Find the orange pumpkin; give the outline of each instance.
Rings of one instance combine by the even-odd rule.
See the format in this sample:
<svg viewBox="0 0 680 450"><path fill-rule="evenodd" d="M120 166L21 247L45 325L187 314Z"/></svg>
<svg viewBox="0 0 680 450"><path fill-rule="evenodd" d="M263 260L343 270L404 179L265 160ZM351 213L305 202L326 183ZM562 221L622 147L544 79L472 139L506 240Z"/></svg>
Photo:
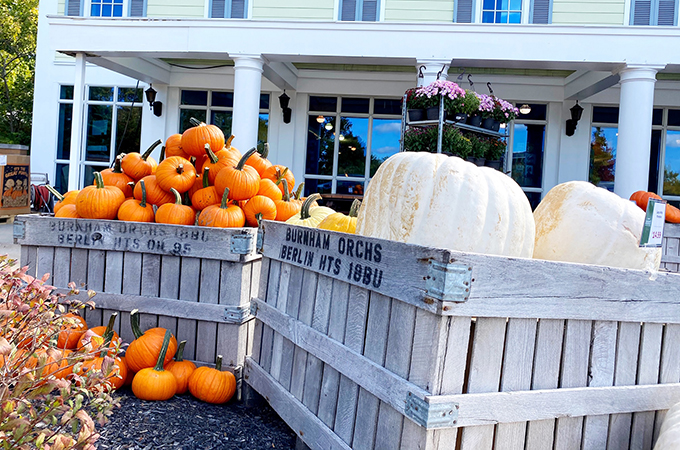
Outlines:
<svg viewBox="0 0 680 450"><path fill-rule="evenodd" d="M84 333L78 341L77 348L79 350L89 344L96 356L102 353L98 350L104 346L105 340L109 341L108 348L113 349L118 344L119 336L113 329L114 324L118 314L114 312L110 317L107 326L99 326L91 328ZM110 340L107 333L111 333Z"/></svg>
<svg viewBox="0 0 680 450"><path fill-rule="evenodd" d="M190 206L183 205L181 197L178 191L171 187L171 192L175 198L175 203L166 203L160 206L156 213L156 223L160 223L182 225L195 225L195 210Z"/></svg>
<svg viewBox="0 0 680 450"><path fill-rule="evenodd" d="M192 374L189 379L189 390L194 397L205 402L215 404L220 404L225 403L231 399L235 392L236 386L236 381L234 375L230 372L221 370L222 366L222 356L218 354L215 369L204 366L197 368Z"/></svg>
<svg viewBox="0 0 680 450"><path fill-rule="evenodd" d="M662 198L656 194L652 192L641 191L637 191L631 195L630 200L635 201L638 206L646 212L649 198L657 199L658 200L662 200ZM668 204L666 206L666 214L665 218L666 222L673 223L680 223L680 210L672 205Z"/></svg>
<svg viewBox="0 0 680 450"><path fill-rule="evenodd" d="M134 377L132 384L132 390L135 395L142 400L161 401L169 399L176 393L177 387L177 383L175 377L171 372L164 370L163 363L168 351L168 347L171 341L171 334L169 330L165 331L156 363L154 368L149 367L141 369Z"/></svg>
<svg viewBox="0 0 680 450"><path fill-rule="evenodd" d="M294 215L300 212L303 202L302 200L291 199L290 194L288 190L287 180L283 179L282 184L284 187L284 191L282 200L275 200L274 202L276 206L277 214L275 220L284 222Z"/></svg>
<svg viewBox="0 0 680 450"><path fill-rule="evenodd" d="M212 170L208 167L204 167L202 179L203 181L203 188L195 192L191 197L191 203L194 208L198 210L203 210L209 206L217 204L219 201L219 197L214 186L209 186L209 179L210 177L209 172Z"/></svg>
<svg viewBox="0 0 680 450"><path fill-rule="evenodd" d="M231 143L235 137L236 136L232 135L226 140L224 148L221 150L228 152L232 157L234 159L237 161L241 159L242 155L240 151L236 148L232 146L231 147Z"/></svg>
<svg viewBox="0 0 680 450"><path fill-rule="evenodd" d="M272 164L267 158L269 151L269 144L264 142L264 147L262 151L258 151L251 156L245 163L255 168L261 178L265 170L272 166Z"/></svg>
<svg viewBox="0 0 680 450"><path fill-rule="evenodd" d="M197 173L196 177L192 186L187 193L189 198L191 199L194 193L203 188L203 173Z"/></svg>
<svg viewBox="0 0 680 450"><path fill-rule="evenodd" d="M263 177L260 181L259 189L257 195L261 195L269 198L274 201L281 200L283 196L282 192L275 183L271 180Z"/></svg>
<svg viewBox="0 0 680 450"><path fill-rule="evenodd" d="M136 372L133 371L127 367L127 364L125 356L120 356L119 358L125 363L126 367L127 374L123 384L125 385L123 386L128 386L132 384L133 379Z"/></svg>
<svg viewBox="0 0 680 450"><path fill-rule="evenodd" d="M228 227L243 227L245 224L245 216L242 210L239 206L232 204L228 204L229 189L227 187L222 196L222 200L220 205L211 205L204 209L199 216L198 221L198 225L202 226L227 228Z"/></svg>
<svg viewBox="0 0 680 450"><path fill-rule="evenodd" d="M104 169L101 173L104 184L108 186L118 186L124 194L126 198L132 196L132 189L128 183L135 181L126 174L121 171L121 161L124 155L118 155L115 160L114 167L113 169Z"/></svg>
<svg viewBox="0 0 680 450"><path fill-rule="evenodd" d="M256 152L256 148L251 148L239 161L237 165L231 167L227 166L220 171L215 179L215 186L217 193L221 195L228 187L229 191L229 199L236 200L246 200L256 195L259 189L260 176L253 167L244 164L250 156Z"/></svg>
<svg viewBox="0 0 680 450"><path fill-rule="evenodd" d="M87 331L88 327L84 318L74 313L67 313L61 317L68 319L61 325L57 340L57 348L64 349L76 349L78 342L84 333Z"/></svg>
<svg viewBox="0 0 680 450"><path fill-rule="evenodd" d="M226 167L233 167L238 163L238 159L235 159L232 154L225 150L221 150L214 154L208 143L205 147L206 154L208 159L202 164L202 172L207 168L210 168L209 179L210 184L214 184L217 174Z"/></svg>
<svg viewBox="0 0 680 450"><path fill-rule="evenodd" d="M118 219L122 221L139 222L146 222L150 223L154 221L155 216L153 206L146 201L147 197L144 178L139 183L141 187L142 195L142 200L130 199L126 200L119 209L118 214Z"/></svg>
<svg viewBox="0 0 680 450"><path fill-rule="evenodd" d="M143 178L146 190L147 202L148 203L158 206L174 201L174 198L173 194L164 190L159 186L155 175L150 175ZM134 198L138 200L142 200L142 194L141 183L137 183L134 189Z"/></svg>
<svg viewBox="0 0 680 450"><path fill-rule="evenodd" d="M280 165L273 165L265 170L263 173L262 178L266 178L270 179L276 183L283 194L283 185L281 184L281 180L285 179L288 185L288 189L292 190L295 185L295 179L291 171L287 167Z"/></svg>
<svg viewBox="0 0 680 450"><path fill-rule="evenodd" d="M243 209L246 219L247 226L258 227L261 220L275 220L277 213L276 205L273 200L267 197L259 195L256 195L247 202Z"/></svg>
<svg viewBox="0 0 680 450"><path fill-rule="evenodd" d="M173 374L177 382L177 389L176 394L182 394L187 393L189 378L196 368L196 365L192 362L183 359L183 351L186 344L186 339L180 342L175 359L169 362L165 365L165 369Z"/></svg>
<svg viewBox="0 0 680 450"><path fill-rule="evenodd" d="M138 180L149 175L154 174L158 164L150 155L156 147L162 143L160 139L155 142L142 154L135 152L127 154L122 158L121 164L123 172L135 180Z"/></svg>
<svg viewBox="0 0 680 450"><path fill-rule="evenodd" d="M54 205L54 212L55 214L64 206L68 204L75 204L75 200L77 196L80 192L79 190L68 191L63 195L58 192L55 188L50 185L44 186L53 194L58 201Z"/></svg>
<svg viewBox="0 0 680 450"><path fill-rule="evenodd" d="M81 217L91 219L115 219L119 208L126 199L123 193L117 186L105 186L100 173L95 171L94 175L96 185L85 187L78 195L76 199L76 204L77 212Z"/></svg>
<svg viewBox="0 0 680 450"><path fill-rule="evenodd" d="M139 326L139 315L137 310L132 310L130 317L130 321L133 333L136 339L130 343L126 351L126 361L128 368L138 373L143 368L153 367L158 358L166 331L164 328L152 328L143 333ZM173 357L177 348L177 342L175 338L171 337L167 353L164 359L164 363L169 362Z"/></svg>
<svg viewBox="0 0 680 450"><path fill-rule="evenodd" d="M81 216L77 214L77 209L75 204L65 204L55 213L55 217L62 218L81 218Z"/></svg>
<svg viewBox="0 0 680 450"><path fill-rule="evenodd" d="M191 156L182 150L181 146L181 142L182 134L174 134L167 138L165 145L166 157L179 156L185 159L189 160Z"/></svg>
<svg viewBox="0 0 680 450"><path fill-rule="evenodd" d="M115 357L114 362L110 367L108 373L104 373L106 381L110 383L113 389L119 389L124 386L125 380L127 377L128 370L125 364L120 357ZM104 359L105 355L102 355L90 360L84 362L81 370L81 374L86 374L91 371L103 371L104 365Z"/></svg>
<svg viewBox="0 0 680 450"><path fill-rule="evenodd" d="M207 125L192 117L190 121L193 127L186 130L182 135L181 142L181 146L184 152L192 156L198 157L205 154L205 143L209 144L211 148L222 149L225 143L224 135L220 128L214 125Z"/></svg>
<svg viewBox="0 0 680 450"><path fill-rule="evenodd" d="M156 179L162 190L169 191L172 187L181 193L188 191L192 186L196 176L196 172L194 166L187 160L178 156L172 156L160 163L156 171Z"/></svg>

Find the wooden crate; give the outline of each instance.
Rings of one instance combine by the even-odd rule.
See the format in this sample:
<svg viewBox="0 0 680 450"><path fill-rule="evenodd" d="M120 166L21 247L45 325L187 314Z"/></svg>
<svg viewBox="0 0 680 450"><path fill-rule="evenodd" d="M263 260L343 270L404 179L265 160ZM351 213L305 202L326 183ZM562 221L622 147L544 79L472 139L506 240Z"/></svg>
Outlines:
<svg viewBox="0 0 680 450"><path fill-rule="evenodd" d="M664 228L663 256L662 257L661 268L671 272L680 272L680 224L671 224L667 223Z"/></svg>
<svg viewBox="0 0 680 450"><path fill-rule="evenodd" d="M217 354L223 355L225 364L239 369L252 342L253 323L249 303L250 298L257 295L261 257L255 252L256 228L218 229L158 224L130 223L115 221L58 218L34 215L16 217L14 224L15 243L21 244L21 265L29 265L29 274L40 276L50 272L49 284L68 292L67 285L71 280L81 289L80 300L87 299L86 289L92 289L98 293L93 299L97 309L84 313L89 327L106 324L114 310L120 313L115 328L126 343L134 339L129 322L129 311L139 309L142 330L158 326L170 329L179 340L187 340L184 357L202 363L214 363Z"/></svg>
<svg viewBox="0 0 680 450"><path fill-rule="evenodd" d="M650 274L642 271L455 252L345 234L265 222L260 298L252 300L257 325L252 357L246 359L244 380L262 395L307 445L314 449L451 449L474 450L513 448L540 449L650 449L667 408L680 400L680 275L662 272Z"/></svg>

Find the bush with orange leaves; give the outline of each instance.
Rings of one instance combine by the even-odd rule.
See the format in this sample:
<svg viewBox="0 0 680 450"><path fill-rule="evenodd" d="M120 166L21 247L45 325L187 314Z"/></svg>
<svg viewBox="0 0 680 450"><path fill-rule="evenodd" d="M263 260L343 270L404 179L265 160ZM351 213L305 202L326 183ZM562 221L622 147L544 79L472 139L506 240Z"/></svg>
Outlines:
<svg viewBox="0 0 680 450"><path fill-rule="evenodd" d="M13 262L6 256L0 256L0 449L31 449L36 448L50 450L93 449L98 436L94 421L104 424L117 402L111 395L112 387L106 379L110 374L118 347L110 351L108 355L99 355L97 350L87 346L77 351L57 349L57 341L60 330L73 328L73 317L65 315L66 305L63 297L52 293L53 287L46 285L47 275L40 280L26 275L27 268L19 269L11 267ZM75 310L94 305L91 301L84 303L71 301L69 307ZM99 366L92 363L98 358L104 358ZM72 293L76 294L76 286L71 284ZM89 299L95 292L88 292Z"/></svg>

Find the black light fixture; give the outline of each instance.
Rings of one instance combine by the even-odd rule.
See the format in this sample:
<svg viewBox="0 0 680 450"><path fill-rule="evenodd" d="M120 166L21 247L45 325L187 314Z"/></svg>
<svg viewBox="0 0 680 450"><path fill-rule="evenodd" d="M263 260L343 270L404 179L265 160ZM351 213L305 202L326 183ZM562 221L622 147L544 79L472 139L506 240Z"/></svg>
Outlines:
<svg viewBox="0 0 680 450"><path fill-rule="evenodd" d="M162 114L162 102L155 100L157 92L153 89L151 83L148 88L145 92L145 96L150 106L150 108L153 112L155 116L160 117Z"/></svg>
<svg viewBox="0 0 680 450"><path fill-rule="evenodd" d="M577 100L575 105L571 109L570 107L571 119L566 120L566 136L573 136L576 130L578 121L581 119L582 115L584 109L579 105Z"/></svg>
<svg viewBox="0 0 680 450"><path fill-rule="evenodd" d="M287 124L291 122L292 109L289 107L290 97L286 94L284 89L283 95L279 96L279 101L283 114L283 122Z"/></svg>

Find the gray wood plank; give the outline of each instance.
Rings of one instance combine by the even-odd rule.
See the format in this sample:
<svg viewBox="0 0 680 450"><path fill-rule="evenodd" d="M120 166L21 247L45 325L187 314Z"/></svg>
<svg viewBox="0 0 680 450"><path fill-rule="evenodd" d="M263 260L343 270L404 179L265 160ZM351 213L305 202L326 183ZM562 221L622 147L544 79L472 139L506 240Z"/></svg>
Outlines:
<svg viewBox="0 0 680 450"><path fill-rule="evenodd" d="M261 363L263 332L264 332L263 327L260 321L255 320L254 326L252 350L251 357L256 363L261 364ZM264 279L265 286L268 281L270 261L269 259L263 259L260 266L258 264L258 278L253 277L253 281L251 286L256 284L254 283L259 283L258 286L262 284ZM266 299L266 287L263 291L260 287L257 290L263 294L260 298ZM258 295L251 295L251 297L258 297Z"/></svg>
<svg viewBox="0 0 680 450"><path fill-rule="evenodd" d="M54 257L55 263L53 271L53 278L52 282L55 287L62 288L66 288L71 280L70 279L71 250L67 248L55 248ZM23 254L23 247L22 252Z"/></svg>
<svg viewBox="0 0 680 450"><path fill-rule="evenodd" d="M100 292L104 291L106 274L105 270L106 260L106 252L98 250L89 250L88 255L87 280L88 289ZM99 306L95 309L86 311L85 318L89 327L100 326L104 325L103 307ZM116 309L107 310L107 319ZM113 325L115 330L119 329L119 323ZM93 299L96 305L97 301Z"/></svg>
<svg viewBox="0 0 680 450"><path fill-rule="evenodd" d="M27 275L31 276L36 277L37 246L22 245L22 249L21 262L22 267L28 266Z"/></svg>
<svg viewBox="0 0 680 450"><path fill-rule="evenodd" d="M219 287L220 261L204 259L201 263L199 303L219 304ZM197 336L196 359L200 361L211 362L215 361L216 356L217 336L217 326L214 322L200 321L197 324ZM222 356L228 361L232 361L236 360L236 349L229 349L228 353Z"/></svg>
<svg viewBox="0 0 680 450"><path fill-rule="evenodd" d="M161 264L161 256L154 254L142 254L142 260L141 283L141 295L151 297L158 297L160 290ZM158 315L140 313L140 324L142 331L158 327Z"/></svg>
<svg viewBox="0 0 680 450"><path fill-rule="evenodd" d="M663 345L661 355L661 364L659 378L659 383L674 383L680 381L680 345L676 345L680 340L680 325L669 325L664 326ZM654 442L657 440L661 426L666 416L667 410L657 411L655 419Z"/></svg>
<svg viewBox="0 0 680 450"><path fill-rule="evenodd" d="M277 302L281 273L281 263L277 261L265 260L269 261L268 278L269 282L267 283L266 287L260 286L260 292L266 292L266 302L275 306ZM271 368L273 353L273 346L274 334L270 327L263 326L262 331L261 352L260 363L264 370L271 374Z"/></svg>
<svg viewBox="0 0 680 450"><path fill-rule="evenodd" d="M293 318L297 318L299 314L301 298L304 271L297 267L292 266L290 269L290 277L287 288L286 313ZM284 388L290 391L292 379L293 368L295 349L295 344L286 338L283 338L281 342L280 374L278 380ZM279 295L281 301L282 292L280 288ZM285 284L282 279L281 288Z"/></svg>
<svg viewBox="0 0 680 450"><path fill-rule="evenodd" d="M286 311L288 302L292 266L288 264L281 264L280 269L276 295L270 287L273 299L267 299L268 303L274 302L275 307L281 311ZM271 364L269 372L276 380L280 382L282 366L283 352L284 343L283 342L283 337L277 334L273 334L272 341L273 339L271 358ZM299 289L299 284L298 285L292 289ZM299 283L298 279L294 282ZM301 275L301 272L295 272L297 273ZM299 290L297 291L299 296ZM287 356L292 357L292 355Z"/></svg>
<svg viewBox="0 0 680 450"><path fill-rule="evenodd" d="M180 273L180 282L179 299L191 304L198 302L200 286L201 260L197 258L181 258ZM177 331L177 336L178 340L186 340L187 343L184 350L186 359L196 359L196 320L188 319L178 318Z"/></svg>
<svg viewBox="0 0 680 450"><path fill-rule="evenodd" d="M52 283L52 276L54 260L54 247L41 246L37 248L37 259L36 264L37 278L41 278L45 275L49 275L44 282L49 285L53 284Z"/></svg>
<svg viewBox="0 0 680 450"><path fill-rule="evenodd" d="M161 256L160 275L159 297L170 299L179 299L181 271L181 261L180 257L172 256Z"/></svg>
<svg viewBox="0 0 680 450"><path fill-rule="evenodd" d="M658 383L660 366L661 350L663 327L661 324L651 324L647 323L642 325L642 334L640 344L640 351L638 363L638 371L636 384L643 385ZM651 449L653 443L654 421L655 411L633 413L633 417L631 433L631 448L642 449Z"/></svg>
<svg viewBox="0 0 680 450"><path fill-rule="evenodd" d="M238 306L245 304L250 300L250 280L252 268L251 263L238 263L223 261L221 263L221 269L219 292L219 304Z"/></svg>
<svg viewBox="0 0 680 450"><path fill-rule="evenodd" d="M123 275L122 294L141 295L142 264L142 255L138 253L126 252L123 255ZM130 325L130 316L129 312L121 312L120 317L120 335L124 342L132 342L135 338Z"/></svg>
<svg viewBox="0 0 680 450"><path fill-rule="evenodd" d="M308 271L304 271L298 313L298 320L305 325L311 326L314 314L314 310L316 302L316 295L318 278L318 274ZM298 400L303 401L304 385L308 355L306 351L296 346L294 350L290 391Z"/></svg>

